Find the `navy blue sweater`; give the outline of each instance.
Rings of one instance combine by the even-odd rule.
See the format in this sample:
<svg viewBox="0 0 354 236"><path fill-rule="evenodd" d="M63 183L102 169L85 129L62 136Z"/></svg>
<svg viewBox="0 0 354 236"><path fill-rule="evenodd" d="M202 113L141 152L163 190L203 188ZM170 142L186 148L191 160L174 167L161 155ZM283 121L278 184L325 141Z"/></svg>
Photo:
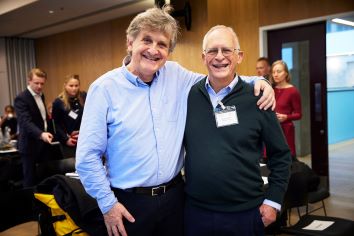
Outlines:
<svg viewBox="0 0 354 236"><path fill-rule="evenodd" d="M186 191L189 203L211 210L227 212L244 211L259 206L265 198L281 204L287 187L291 160L291 155L278 121L274 112L269 110L260 110L256 104L259 97L254 96L253 87L244 82L240 79L234 88L221 102L226 106L236 106L239 124L217 128L212 105L205 87L205 79L192 87L188 99L188 105L185 135L186 159L185 167L186 181ZM263 152L262 143L265 143L269 157L268 166L271 172L269 176L269 187L264 191L259 162Z"/></svg>

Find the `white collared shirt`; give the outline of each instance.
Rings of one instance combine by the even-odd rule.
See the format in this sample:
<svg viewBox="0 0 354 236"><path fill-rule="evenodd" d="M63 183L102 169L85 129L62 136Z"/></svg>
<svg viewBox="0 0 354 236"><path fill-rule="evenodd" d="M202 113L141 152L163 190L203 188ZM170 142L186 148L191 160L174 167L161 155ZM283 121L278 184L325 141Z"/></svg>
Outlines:
<svg viewBox="0 0 354 236"><path fill-rule="evenodd" d="M47 131L47 127L46 114L45 106L42 99L42 94L38 94L33 91L30 87L31 86L27 86L27 88L30 92L34 98L39 109L44 122L44 131Z"/></svg>

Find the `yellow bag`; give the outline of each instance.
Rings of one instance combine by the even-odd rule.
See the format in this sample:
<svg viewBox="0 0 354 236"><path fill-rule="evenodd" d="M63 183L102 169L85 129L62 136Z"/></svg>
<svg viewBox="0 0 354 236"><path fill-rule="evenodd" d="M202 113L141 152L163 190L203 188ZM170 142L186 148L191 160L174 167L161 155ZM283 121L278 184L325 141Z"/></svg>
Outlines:
<svg viewBox="0 0 354 236"><path fill-rule="evenodd" d="M87 233L83 232L81 228L77 226L70 216L63 210L60 207L57 203L54 197L54 195L50 194L35 193L34 195L36 199L43 203L50 208L52 216L54 219L52 222L54 230L57 236L69 236L73 235L85 236L89 236Z"/></svg>

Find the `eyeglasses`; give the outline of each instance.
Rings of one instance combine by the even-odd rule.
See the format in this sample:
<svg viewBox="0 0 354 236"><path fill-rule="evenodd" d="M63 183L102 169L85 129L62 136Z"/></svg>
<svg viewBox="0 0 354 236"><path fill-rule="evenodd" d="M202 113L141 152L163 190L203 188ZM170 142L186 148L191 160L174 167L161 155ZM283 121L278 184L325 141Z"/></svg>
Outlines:
<svg viewBox="0 0 354 236"><path fill-rule="evenodd" d="M224 47L220 48L209 48L205 50L204 51L204 52L207 56L214 57L218 54L219 50L221 50L222 54L224 57L228 57L232 55L235 51L240 51L240 49Z"/></svg>

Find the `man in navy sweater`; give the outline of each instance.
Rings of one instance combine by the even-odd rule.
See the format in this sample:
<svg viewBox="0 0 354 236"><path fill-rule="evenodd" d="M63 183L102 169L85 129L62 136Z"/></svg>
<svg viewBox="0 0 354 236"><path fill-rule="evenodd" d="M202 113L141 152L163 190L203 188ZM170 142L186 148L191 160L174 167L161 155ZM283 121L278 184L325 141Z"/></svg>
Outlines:
<svg viewBox="0 0 354 236"><path fill-rule="evenodd" d="M269 110L265 111L258 108L256 104L258 98L253 95L253 88L241 80L235 72L237 64L241 63L243 56L237 37L231 27L219 26L212 27L203 39L203 60L208 69L209 75L193 86L189 94L186 126L185 133L186 161L185 166L187 199L185 210L185 227L186 235L244 235L264 235L264 227L275 221L277 211L281 210L281 203L287 187L291 160L290 152L274 112ZM264 141L269 157L268 166L270 170L269 185L266 191L263 190L263 182L260 172L259 160L262 155L262 145Z"/></svg>

